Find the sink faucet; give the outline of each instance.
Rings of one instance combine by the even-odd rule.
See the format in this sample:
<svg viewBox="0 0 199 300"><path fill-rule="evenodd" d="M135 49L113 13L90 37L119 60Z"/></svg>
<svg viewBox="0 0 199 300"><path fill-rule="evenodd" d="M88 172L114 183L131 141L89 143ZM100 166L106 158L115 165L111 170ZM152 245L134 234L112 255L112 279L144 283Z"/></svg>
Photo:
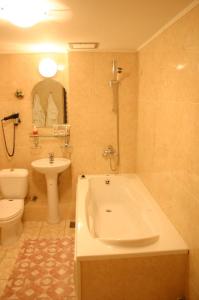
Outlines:
<svg viewBox="0 0 199 300"><path fill-rule="evenodd" d="M54 153L52 152L50 153L49 154L49 163L51 163L51 165L54 161Z"/></svg>

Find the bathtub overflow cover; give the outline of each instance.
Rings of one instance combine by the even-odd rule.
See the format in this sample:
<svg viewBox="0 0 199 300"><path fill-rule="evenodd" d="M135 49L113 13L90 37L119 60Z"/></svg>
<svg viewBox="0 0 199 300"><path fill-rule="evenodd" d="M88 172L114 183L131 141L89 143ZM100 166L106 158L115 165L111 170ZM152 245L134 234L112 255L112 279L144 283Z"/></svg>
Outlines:
<svg viewBox="0 0 199 300"><path fill-rule="evenodd" d="M112 210L108 209L104 210L107 212L112 212Z"/></svg>

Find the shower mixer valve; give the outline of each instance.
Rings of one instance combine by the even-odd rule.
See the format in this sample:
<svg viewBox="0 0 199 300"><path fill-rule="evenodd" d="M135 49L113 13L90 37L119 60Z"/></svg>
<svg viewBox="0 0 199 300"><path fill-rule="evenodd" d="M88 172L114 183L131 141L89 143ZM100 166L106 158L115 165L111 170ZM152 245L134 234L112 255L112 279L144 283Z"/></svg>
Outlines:
<svg viewBox="0 0 199 300"><path fill-rule="evenodd" d="M113 147L114 146L110 145L108 147L104 149L103 154L103 156L109 158L113 156L116 152Z"/></svg>

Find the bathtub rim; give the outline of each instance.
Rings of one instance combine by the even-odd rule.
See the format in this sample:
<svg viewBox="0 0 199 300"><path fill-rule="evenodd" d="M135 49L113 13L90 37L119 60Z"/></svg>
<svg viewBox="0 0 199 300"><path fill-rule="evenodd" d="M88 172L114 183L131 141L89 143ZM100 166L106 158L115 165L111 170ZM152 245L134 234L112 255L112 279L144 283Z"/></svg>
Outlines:
<svg viewBox="0 0 199 300"><path fill-rule="evenodd" d="M106 174L86 175L83 179L81 175L78 178L76 194L76 223L75 246L75 260L91 260L135 257L150 256L174 254L187 254L189 249L187 245L180 235L156 202L142 182L137 174L133 173L129 174ZM84 206L88 189L89 179L95 177L105 177L108 176L116 176L135 180L139 188L143 189L143 195L149 199L158 210L163 220L163 225L166 225L165 236L163 237L162 227L159 240L156 243L145 246L134 246L124 247L116 245L110 245L92 237L86 223L86 215Z"/></svg>

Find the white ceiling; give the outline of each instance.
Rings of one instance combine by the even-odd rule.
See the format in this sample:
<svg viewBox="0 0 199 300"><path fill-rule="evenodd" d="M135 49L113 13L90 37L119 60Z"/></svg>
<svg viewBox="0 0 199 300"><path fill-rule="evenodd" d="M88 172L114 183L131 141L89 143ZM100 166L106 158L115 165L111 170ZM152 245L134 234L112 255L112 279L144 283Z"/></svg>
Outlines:
<svg viewBox="0 0 199 300"><path fill-rule="evenodd" d="M24 29L16 27L0 19L0 52L4 53L17 52L42 52L41 44L52 44L58 48L58 51L66 48L68 42L100 42L99 50L118 51L134 51L180 12L193 2L192 0L82 0L47 0L52 2L53 8L58 9L68 8L66 11L52 12L52 16L48 20L33 27ZM43 48L43 52L48 52L50 49ZM57 51L53 47L52 52Z"/></svg>

